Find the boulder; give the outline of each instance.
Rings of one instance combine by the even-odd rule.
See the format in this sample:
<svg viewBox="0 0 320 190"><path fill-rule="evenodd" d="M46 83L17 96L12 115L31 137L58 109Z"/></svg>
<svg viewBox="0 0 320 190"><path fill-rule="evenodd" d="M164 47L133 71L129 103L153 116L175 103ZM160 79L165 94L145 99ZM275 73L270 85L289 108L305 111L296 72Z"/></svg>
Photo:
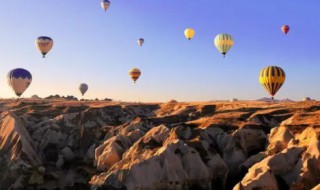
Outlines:
<svg viewBox="0 0 320 190"><path fill-rule="evenodd" d="M231 138L223 152L223 159L226 163L228 166L228 170L230 175L237 175L240 171L240 167L239 167L249 156L254 154L263 150L265 145L266 141L267 138L265 134L262 130L248 129L240 129L233 134Z"/></svg>
<svg viewBox="0 0 320 190"><path fill-rule="evenodd" d="M27 158L27 161L34 166L38 166L42 165L42 161L37 153L35 148L35 144L29 133L26 129L22 122L14 113L10 112L2 113L2 118L0 126L0 150L6 152L10 152L12 160L17 160L23 157Z"/></svg>
<svg viewBox="0 0 320 190"><path fill-rule="evenodd" d="M74 153L71 149L70 147L66 147L62 149L61 152L61 153L64 158L64 160L69 161L73 160L75 158L75 154Z"/></svg>
<svg viewBox="0 0 320 190"><path fill-rule="evenodd" d="M267 148L267 151L269 155L272 155L280 152L284 149L288 147L287 146L290 140L293 139L294 136L293 135L288 128L289 127L282 126L278 127L272 128L269 137L269 144Z"/></svg>
<svg viewBox="0 0 320 190"><path fill-rule="evenodd" d="M130 147L131 143L131 142L127 137L119 135L118 135L109 139L95 149L95 163L97 167L98 170L103 171L107 170L115 164L121 160L122 155L126 149Z"/></svg>
<svg viewBox="0 0 320 190"><path fill-rule="evenodd" d="M204 189L209 187L210 179L208 168L203 162L197 151L189 147L184 143L179 140L178 141L170 143L154 151L147 150L137 154L140 150L130 152L130 154L126 153L122 161L118 162L109 172L101 174L92 178L90 182L94 187L104 186L108 188L125 188L129 190L138 189L180 189L191 188L193 185Z"/></svg>

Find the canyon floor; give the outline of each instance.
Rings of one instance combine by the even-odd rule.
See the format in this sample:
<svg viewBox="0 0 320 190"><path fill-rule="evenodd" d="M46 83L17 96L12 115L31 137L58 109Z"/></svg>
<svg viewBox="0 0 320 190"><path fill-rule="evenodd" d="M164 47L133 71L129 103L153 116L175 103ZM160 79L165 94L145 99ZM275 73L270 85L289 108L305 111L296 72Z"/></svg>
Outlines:
<svg viewBox="0 0 320 190"><path fill-rule="evenodd" d="M294 102L270 102L248 101L224 102L180 102L172 101L165 103L143 103L64 101L34 100L0 100L0 189L44 189L48 190L69 189L80 190L84 189L133 190L227 190L231 189L236 190L320 190L320 103L316 101Z"/></svg>

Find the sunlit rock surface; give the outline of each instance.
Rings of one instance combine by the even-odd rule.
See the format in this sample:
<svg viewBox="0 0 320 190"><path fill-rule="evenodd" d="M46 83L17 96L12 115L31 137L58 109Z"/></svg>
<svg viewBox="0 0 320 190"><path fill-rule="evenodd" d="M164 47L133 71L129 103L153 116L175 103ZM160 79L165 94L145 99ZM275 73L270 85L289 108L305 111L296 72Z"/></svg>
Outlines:
<svg viewBox="0 0 320 190"><path fill-rule="evenodd" d="M113 102L57 101L36 99L18 101L2 100L0 112L0 189L119 189L123 190L202 189L233 190L248 189L289 189L294 190L319 189L320 177L320 103L315 101L293 102L279 102L245 101L186 103L172 100L166 103L146 103L142 104Z"/></svg>

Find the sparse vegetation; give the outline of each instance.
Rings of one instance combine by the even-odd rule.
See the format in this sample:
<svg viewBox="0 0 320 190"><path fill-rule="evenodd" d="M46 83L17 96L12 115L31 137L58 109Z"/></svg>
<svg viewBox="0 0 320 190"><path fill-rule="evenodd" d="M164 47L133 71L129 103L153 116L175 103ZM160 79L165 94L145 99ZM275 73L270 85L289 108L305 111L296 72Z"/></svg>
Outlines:
<svg viewBox="0 0 320 190"><path fill-rule="evenodd" d="M66 96L62 96L55 94L57 95L51 95L45 98L46 99L52 100L55 99L61 99L74 101L78 101L79 100L75 97L71 95Z"/></svg>

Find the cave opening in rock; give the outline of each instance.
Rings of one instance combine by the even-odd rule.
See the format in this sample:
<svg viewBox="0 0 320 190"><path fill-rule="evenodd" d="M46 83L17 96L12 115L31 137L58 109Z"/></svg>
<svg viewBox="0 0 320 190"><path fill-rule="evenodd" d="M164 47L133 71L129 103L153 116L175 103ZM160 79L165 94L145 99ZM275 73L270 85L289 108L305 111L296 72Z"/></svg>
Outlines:
<svg viewBox="0 0 320 190"><path fill-rule="evenodd" d="M56 144L50 143L46 145L43 151L46 161L51 162L56 162L58 160L59 154L58 148Z"/></svg>

